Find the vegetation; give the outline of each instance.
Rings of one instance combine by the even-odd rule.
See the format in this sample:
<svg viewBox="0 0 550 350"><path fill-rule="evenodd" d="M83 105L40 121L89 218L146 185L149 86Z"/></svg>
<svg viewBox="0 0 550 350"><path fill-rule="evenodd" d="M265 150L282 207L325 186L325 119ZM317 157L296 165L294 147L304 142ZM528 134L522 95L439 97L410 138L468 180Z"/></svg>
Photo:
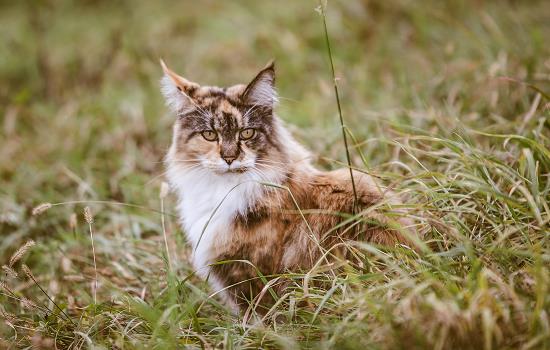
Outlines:
<svg viewBox="0 0 550 350"><path fill-rule="evenodd" d="M194 274L189 263L190 250L173 214L174 198L163 189L163 155L170 143L172 117L165 108L159 92L159 57L191 80L220 86L247 81L272 57L276 58L281 102L277 112L293 126L293 133L317 155L320 168L347 166L321 14L315 1L45 1L3 2L0 6L0 128L0 265L4 265L0 285L0 348L43 348L136 349L205 348L468 349L550 349L550 112L550 4L546 1L329 1L325 12L352 165L378 177L406 195L424 242L418 252L407 247L377 247L360 242L353 246L363 263L360 267L343 261L329 267L322 263L307 274L278 276L291 282L286 294L261 322L251 309L243 318L232 315Z"/></svg>

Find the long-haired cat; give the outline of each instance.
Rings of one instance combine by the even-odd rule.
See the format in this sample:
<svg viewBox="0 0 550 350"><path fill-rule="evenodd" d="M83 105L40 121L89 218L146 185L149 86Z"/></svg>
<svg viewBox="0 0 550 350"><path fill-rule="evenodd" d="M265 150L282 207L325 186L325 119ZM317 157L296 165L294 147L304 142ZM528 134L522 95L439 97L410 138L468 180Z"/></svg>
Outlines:
<svg viewBox="0 0 550 350"><path fill-rule="evenodd" d="M375 243L391 245L406 241L404 232L413 233L411 222L399 215L381 214L378 209L383 206L396 208L401 203L399 199L367 175L359 172L353 173L357 196L356 204L349 169L326 172L315 169L311 164L309 153L294 139L274 112L277 96L274 85L275 73L273 62L262 69L250 83L223 88L199 85L174 73L161 61L165 74L162 80L162 90L168 105L177 116L173 128L173 140L166 158L168 179L179 200L178 209L182 225L193 250L193 263L198 274L209 281L216 291L221 290L227 302L237 310L260 295L267 303L271 293L261 293L265 286L263 276L271 276L290 271L298 272L310 269L318 259L335 255L346 241L361 239ZM340 225L346 218L341 214L362 211L362 222L358 225Z"/></svg>

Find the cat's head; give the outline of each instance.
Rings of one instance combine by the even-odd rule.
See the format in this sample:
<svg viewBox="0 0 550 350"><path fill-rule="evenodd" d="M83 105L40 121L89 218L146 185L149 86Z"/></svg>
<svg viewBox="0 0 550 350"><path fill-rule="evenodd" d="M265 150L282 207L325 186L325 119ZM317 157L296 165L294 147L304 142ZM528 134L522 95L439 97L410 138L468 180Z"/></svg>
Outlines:
<svg viewBox="0 0 550 350"><path fill-rule="evenodd" d="M274 85L275 79L275 71L273 61L261 70L251 82L246 85L236 85L226 88L203 86L188 80L173 72L161 61L164 72L162 82L162 91L168 105L176 115L172 147L169 153L169 161L179 163L180 167L208 170L218 174L234 174L257 170L263 164L264 168L275 167L283 160L281 136L276 125L278 121L273 112L277 97Z"/></svg>

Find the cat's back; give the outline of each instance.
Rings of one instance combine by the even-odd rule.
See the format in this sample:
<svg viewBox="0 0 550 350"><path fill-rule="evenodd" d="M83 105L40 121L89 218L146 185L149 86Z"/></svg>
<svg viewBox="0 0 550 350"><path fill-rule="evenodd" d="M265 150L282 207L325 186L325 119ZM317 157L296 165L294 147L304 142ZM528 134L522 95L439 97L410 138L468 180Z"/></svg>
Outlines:
<svg viewBox="0 0 550 350"><path fill-rule="evenodd" d="M401 196L393 191L386 185L368 174L353 170L353 182L352 181L349 169L340 169L332 171L319 173L315 176L311 187L311 191L316 199L317 208L325 210L326 214L317 215L313 222L317 222L319 232L330 232L343 218L337 214L360 213L365 220L361 230L361 236L350 236L349 239L358 239L386 245L392 245L396 243L411 243L407 235L417 235L413 222L409 217L409 212L403 205L403 200ZM355 202L355 193L358 197Z"/></svg>
<svg viewBox="0 0 550 350"><path fill-rule="evenodd" d="M308 181L304 181L294 184L293 188L299 188L298 193L305 197L303 201L308 207L317 207L317 209L323 209L336 210L351 213L356 192L358 204L365 205L371 205L380 201L384 198L387 189L376 182L374 178L365 173L353 170L353 183L349 169L344 168L326 172L318 171L310 175Z"/></svg>

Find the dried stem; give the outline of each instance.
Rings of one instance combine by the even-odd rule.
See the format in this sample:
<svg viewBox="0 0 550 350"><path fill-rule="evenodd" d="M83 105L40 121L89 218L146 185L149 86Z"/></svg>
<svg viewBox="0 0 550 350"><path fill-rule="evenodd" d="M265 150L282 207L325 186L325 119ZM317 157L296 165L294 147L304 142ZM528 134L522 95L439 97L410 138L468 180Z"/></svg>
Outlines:
<svg viewBox="0 0 550 350"><path fill-rule="evenodd" d="M88 224L91 242L92 248L93 259L95 276L94 280L93 291L94 304L97 304L97 299L98 279L97 266L96 261L96 257L94 241L92 223L93 225L93 217L91 211L89 207L85 207L84 212L85 219Z"/></svg>
<svg viewBox="0 0 550 350"><path fill-rule="evenodd" d="M74 322L63 310L49 295L42 287L37 281L28 266L24 265L23 264L22 269L28 278L32 280L34 283L41 291L53 304L66 318L68 320L74 325L76 325Z"/></svg>
<svg viewBox="0 0 550 350"><path fill-rule="evenodd" d="M162 214L161 215L161 223L163 234L168 264L169 271L172 271L172 264L170 255L167 235L165 222L164 211L164 199L168 193L168 184L162 181L159 198L160 196L160 210Z"/></svg>
<svg viewBox="0 0 550 350"><path fill-rule="evenodd" d="M336 76L334 66L330 43L327 26L326 20L325 7L322 2L322 0L319 0L319 7L320 11L323 21L324 31L324 35L331 68L333 83L336 99L339 118L346 154L347 163L350 174L351 182L354 195L354 201L352 209L352 214L354 214L357 206L357 194L353 172L350 154L347 140L346 129L343 118L339 94Z"/></svg>

